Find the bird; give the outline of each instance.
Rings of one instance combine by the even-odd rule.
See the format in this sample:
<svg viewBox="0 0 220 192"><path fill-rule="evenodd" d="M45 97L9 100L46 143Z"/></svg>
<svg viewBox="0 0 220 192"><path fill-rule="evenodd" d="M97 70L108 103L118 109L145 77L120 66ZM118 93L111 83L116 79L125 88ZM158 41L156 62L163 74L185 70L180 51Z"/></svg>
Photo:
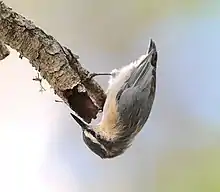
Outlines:
<svg viewBox="0 0 220 192"><path fill-rule="evenodd" d="M101 120L97 125L92 125L85 122L72 112L71 115L80 126L82 130L83 140L90 150L103 159L110 159L122 155L131 145L136 135L142 130L150 115L155 98L156 88L156 75L158 55L155 42L151 39L150 39L147 52L131 63L118 69L114 69L109 73L95 73L91 74L91 78L100 75L109 75L108 87L106 91L106 100L103 108L103 112Z"/></svg>

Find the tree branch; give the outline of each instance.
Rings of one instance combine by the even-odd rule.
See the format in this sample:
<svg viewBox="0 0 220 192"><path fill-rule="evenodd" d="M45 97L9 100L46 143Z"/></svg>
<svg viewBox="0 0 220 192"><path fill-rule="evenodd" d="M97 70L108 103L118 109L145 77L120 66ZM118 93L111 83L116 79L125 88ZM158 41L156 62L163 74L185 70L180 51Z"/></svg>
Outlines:
<svg viewBox="0 0 220 192"><path fill-rule="evenodd" d="M10 52L6 46L5 46L3 42L0 41L0 60L2 60L6 58L10 53Z"/></svg>
<svg viewBox="0 0 220 192"><path fill-rule="evenodd" d="M35 69L39 71L42 77L47 80L58 96L74 111L87 122L90 123L92 119L95 119L99 110L102 110L106 97L104 92L100 86L93 80L88 78L89 72L81 66L76 55L75 55L67 48L60 45L52 36L48 35L41 29L37 27L30 21L26 19L22 16L14 12L1 1L0 2L0 39L2 43L2 46L8 45L19 52L22 59L22 56L26 57Z"/></svg>

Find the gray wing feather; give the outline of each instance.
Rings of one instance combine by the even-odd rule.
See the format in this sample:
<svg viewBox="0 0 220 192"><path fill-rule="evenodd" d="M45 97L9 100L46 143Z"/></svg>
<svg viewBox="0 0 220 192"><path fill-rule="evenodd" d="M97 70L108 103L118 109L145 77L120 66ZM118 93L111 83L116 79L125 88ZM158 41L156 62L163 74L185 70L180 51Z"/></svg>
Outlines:
<svg viewBox="0 0 220 192"><path fill-rule="evenodd" d="M118 110L122 121L130 127L129 132L133 132L138 125L141 129L146 122L149 116L154 101L156 89L156 73L157 53L155 44L151 39L148 53L149 53L146 57L140 64L137 68L134 69L131 75L121 88L116 97L118 104ZM127 127L126 129L127 133L128 131Z"/></svg>
<svg viewBox="0 0 220 192"><path fill-rule="evenodd" d="M132 87L125 89L121 95L120 99L118 101L118 109L120 116L121 120L126 124L128 124L129 128L136 128L136 126L142 127L146 122L150 114L154 99L155 95L155 88L154 84L156 83L149 82L147 87L145 88L147 89L142 89L139 87ZM133 132L133 129L129 131ZM151 80L154 81L154 78Z"/></svg>
<svg viewBox="0 0 220 192"><path fill-rule="evenodd" d="M148 53L145 57L140 63L138 67L133 69L131 75L127 81L128 86L134 86L132 87L139 86L143 88L146 87L146 83L149 81L150 81L152 75L154 75L156 78L156 71L157 57L157 53L155 44L151 39L148 51Z"/></svg>

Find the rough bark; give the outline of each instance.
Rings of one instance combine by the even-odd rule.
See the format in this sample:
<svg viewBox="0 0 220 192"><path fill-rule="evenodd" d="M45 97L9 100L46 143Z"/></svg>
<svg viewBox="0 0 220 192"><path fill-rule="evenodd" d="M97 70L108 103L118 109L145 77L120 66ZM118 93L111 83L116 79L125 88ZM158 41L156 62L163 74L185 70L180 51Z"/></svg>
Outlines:
<svg viewBox="0 0 220 192"><path fill-rule="evenodd" d="M8 49L4 44L4 43L0 41L0 60L2 60L6 58L10 53Z"/></svg>
<svg viewBox="0 0 220 192"><path fill-rule="evenodd" d="M37 27L30 21L19 14L14 12L1 1L0 2L0 40L2 44L1 46L8 48L4 45L7 45L16 50L23 56L28 59L30 63L36 70L40 72L41 76L48 81L56 94L74 111L87 122L90 123L92 119L95 119L99 110L102 110L105 100L105 94L101 87L92 79L88 79L89 73L87 70L82 67L78 60L78 57L72 53L69 49L60 45L51 35L47 35L43 30Z"/></svg>

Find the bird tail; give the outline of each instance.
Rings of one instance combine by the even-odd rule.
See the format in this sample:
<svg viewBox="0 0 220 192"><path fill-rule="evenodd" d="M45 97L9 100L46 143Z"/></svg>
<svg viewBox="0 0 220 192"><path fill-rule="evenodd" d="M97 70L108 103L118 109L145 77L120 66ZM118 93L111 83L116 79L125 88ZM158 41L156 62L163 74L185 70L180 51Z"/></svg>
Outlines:
<svg viewBox="0 0 220 192"><path fill-rule="evenodd" d="M139 65L135 68L130 77L128 80L128 84L130 84L130 86L147 86L147 84L152 77L152 75L156 77L157 58L157 52L155 43L151 38L150 41L147 53L145 55L140 58L141 59Z"/></svg>

